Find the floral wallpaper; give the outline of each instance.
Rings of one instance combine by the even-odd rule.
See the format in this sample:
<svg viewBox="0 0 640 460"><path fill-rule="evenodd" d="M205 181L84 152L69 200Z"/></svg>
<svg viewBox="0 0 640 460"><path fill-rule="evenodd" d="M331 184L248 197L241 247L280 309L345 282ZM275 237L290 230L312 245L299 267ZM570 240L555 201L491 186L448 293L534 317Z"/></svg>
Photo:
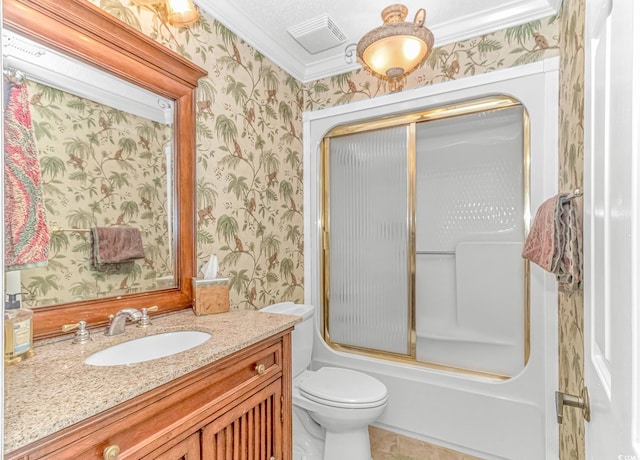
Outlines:
<svg viewBox="0 0 640 460"><path fill-rule="evenodd" d="M558 18L554 16L460 42L452 43L435 49L421 66L399 83L403 90L439 83L542 60L559 54ZM367 70L358 70L353 72L323 79L304 85L304 110L314 110L371 98L392 92L391 85L373 76Z"/></svg>
<svg viewBox="0 0 640 460"><path fill-rule="evenodd" d="M156 287L157 278L173 274L173 270L166 217L167 209L165 146L172 143L172 130L166 126L47 86L28 81L31 112L42 174L43 197L51 235L48 265L21 271L21 288L25 305L32 307L97 297L118 295ZM91 226L115 226L137 227L141 233L145 257L111 271L98 271L91 267Z"/></svg>
<svg viewBox="0 0 640 460"><path fill-rule="evenodd" d="M205 13L196 25L177 29L167 25L163 8L137 6L128 0L92 0L95 4L208 70L210 75L201 81L197 98L198 261L201 265L214 253L221 261L221 273L230 278L232 308L258 308L274 301L289 299L299 301L303 298L301 116L302 110L314 110L383 95L391 91L387 84L362 70L327 78L302 85ZM437 48L421 67L401 82L403 90L438 83L561 55L560 152L560 189L571 189L582 184L582 83L584 0L565 0L560 15ZM576 392L582 378L582 292L560 295L560 389ZM561 436L561 458L584 458L584 437L580 422L567 413Z"/></svg>
<svg viewBox="0 0 640 460"><path fill-rule="evenodd" d="M283 300L303 301L303 254L302 113L303 90L302 85L203 11L198 22L187 27L177 28L168 25L163 4L140 6L129 0L91 0L96 5L207 70L210 74L201 80L197 92L197 178L197 257L198 269L208 261L211 255L216 255L220 264L219 276L229 278L231 309L256 309Z"/></svg>
<svg viewBox="0 0 640 460"><path fill-rule="evenodd" d="M167 24L163 5L140 6L131 0L92 0L96 5L206 69L210 74L200 82L197 95L197 258L200 267L213 253L219 258L221 276L229 277L231 308L259 308L279 300L303 300L302 119L302 112L377 96L389 92L391 88L365 71L353 72L302 85L203 11L198 22L186 28L175 28ZM518 27L438 48L424 65L401 83L405 89L450 80L534 61L558 54L558 34L556 18L548 18Z"/></svg>
<svg viewBox="0 0 640 460"><path fill-rule="evenodd" d="M564 0L560 14L561 46L559 125L559 190L565 191L583 187L584 139L584 44L585 0ZM559 381L558 390L578 395L584 385L584 291L582 289L569 293L559 292ZM560 427L560 460L580 460L585 458L585 438L584 421L579 410L565 410L563 423ZM582 217L582 200L575 200L578 207L577 215Z"/></svg>

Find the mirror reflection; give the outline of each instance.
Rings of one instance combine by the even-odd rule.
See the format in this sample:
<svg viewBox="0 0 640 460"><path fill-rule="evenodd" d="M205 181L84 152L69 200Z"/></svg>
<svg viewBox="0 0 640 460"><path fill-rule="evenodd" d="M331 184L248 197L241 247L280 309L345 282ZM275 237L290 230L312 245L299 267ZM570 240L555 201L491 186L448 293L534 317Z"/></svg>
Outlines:
<svg viewBox="0 0 640 460"><path fill-rule="evenodd" d="M5 146L6 155L5 176L5 224L7 253L5 257L7 293L22 292L23 306L36 307L176 287L172 211L174 207L173 152L173 102L83 64L7 31L3 31ZM25 222L35 216L42 222ZM24 212L28 208L37 212Z"/></svg>

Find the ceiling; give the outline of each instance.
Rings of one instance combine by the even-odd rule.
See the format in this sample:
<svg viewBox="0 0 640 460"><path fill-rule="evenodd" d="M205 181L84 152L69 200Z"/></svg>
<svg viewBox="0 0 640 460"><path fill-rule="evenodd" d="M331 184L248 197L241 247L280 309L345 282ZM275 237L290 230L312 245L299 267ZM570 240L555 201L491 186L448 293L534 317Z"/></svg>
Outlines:
<svg viewBox="0 0 640 460"><path fill-rule="evenodd" d="M345 49L351 49L367 31L382 25L381 12L386 6L393 4L390 0L194 0L198 6L298 80L307 82L353 70L360 67L355 58L345 59ZM560 0L403 0L409 11L407 21L411 21L419 7L426 10L426 26L435 34L435 47L478 36L556 14L561 4ZM326 50L310 53L289 34L288 29L310 20L319 18L328 14L329 20L324 17L316 23L333 24L340 30L329 38L344 34L344 41ZM321 35L307 35L313 43L319 42L318 36L324 38L328 29L322 27Z"/></svg>

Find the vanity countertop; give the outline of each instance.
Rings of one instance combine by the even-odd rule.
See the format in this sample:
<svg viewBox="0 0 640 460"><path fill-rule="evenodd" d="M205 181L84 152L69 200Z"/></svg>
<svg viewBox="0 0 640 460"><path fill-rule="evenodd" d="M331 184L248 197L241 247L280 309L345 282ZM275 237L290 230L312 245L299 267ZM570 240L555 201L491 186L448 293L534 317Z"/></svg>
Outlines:
<svg viewBox="0 0 640 460"><path fill-rule="evenodd" d="M291 327L300 319L295 316L264 313L256 311L238 311L198 317L190 310L152 318L152 326L142 329L128 323L124 335L106 337L102 330L92 331L92 340L84 344L71 344L71 338L36 345L34 357L12 366L5 367L4 438L4 453L10 452L177 378ZM85 364L84 359L96 351L135 338L178 330L198 330L211 333L213 337L200 346L174 355L136 364L100 367Z"/></svg>

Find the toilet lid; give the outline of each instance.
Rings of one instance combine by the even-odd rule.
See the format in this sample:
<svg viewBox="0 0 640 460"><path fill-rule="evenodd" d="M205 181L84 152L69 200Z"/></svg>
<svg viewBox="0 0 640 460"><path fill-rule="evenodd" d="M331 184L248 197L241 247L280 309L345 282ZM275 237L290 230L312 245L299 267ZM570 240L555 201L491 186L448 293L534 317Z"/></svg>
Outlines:
<svg viewBox="0 0 640 460"><path fill-rule="evenodd" d="M361 408L376 407L385 403L387 398L387 388L378 380L366 374L347 369L324 367L314 372L310 372L310 375L301 382L298 388L305 397L322 404L339 407L356 407Z"/></svg>

